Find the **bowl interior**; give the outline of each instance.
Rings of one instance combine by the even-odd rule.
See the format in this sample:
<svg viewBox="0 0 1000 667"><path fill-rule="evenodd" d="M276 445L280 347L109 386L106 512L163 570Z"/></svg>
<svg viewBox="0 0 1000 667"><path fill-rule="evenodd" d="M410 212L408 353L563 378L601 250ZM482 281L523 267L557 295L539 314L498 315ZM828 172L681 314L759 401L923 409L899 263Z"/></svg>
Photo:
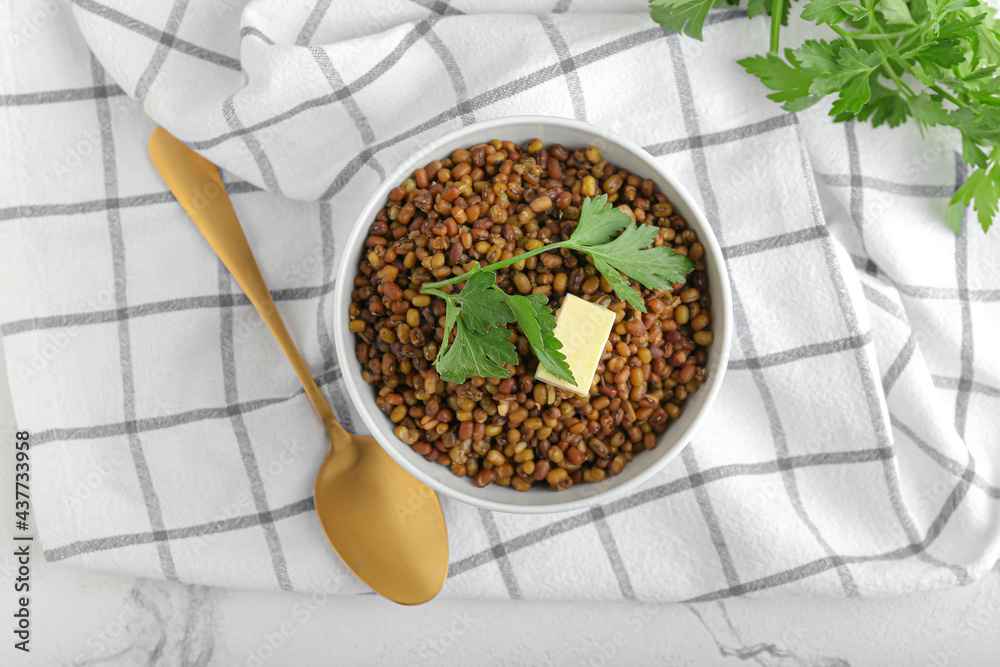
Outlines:
<svg viewBox="0 0 1000 667"><path fill-rule="evenodd" d="M598 128L570 119L539 117L518 117L493 120L471 125L444 136L411 157L384 182L362 212L346 245L338 275L334 324L337 352L347 388L368 429L389 453L413 475L436 490L464 502L489 509L523 513L543 513L583 508L625 493L653 475L682 450L717 393L725 371L731 336L730 298L728 277L719 245L699 208L682 186L675 182L645 151ZM571 149L594 144L610 163L653 180L695 231L705 247L712 300L711 315L715 341L710 349L707 371L708 379L699 392L687 398L680 418L672 420L653 451L642 452L618 475L593 484L580 484L558 493L540 487L524 492L496 485L476 489L469 478L458 478L446 467L426 461L393 435L394 424L376 407L374 390L361 379L353 335L348 330L347 310L368 227L385 202L388 192L418 167L448 155L454 150L496 138L521 143L537 136L547 144L560 143Z"/></svg>

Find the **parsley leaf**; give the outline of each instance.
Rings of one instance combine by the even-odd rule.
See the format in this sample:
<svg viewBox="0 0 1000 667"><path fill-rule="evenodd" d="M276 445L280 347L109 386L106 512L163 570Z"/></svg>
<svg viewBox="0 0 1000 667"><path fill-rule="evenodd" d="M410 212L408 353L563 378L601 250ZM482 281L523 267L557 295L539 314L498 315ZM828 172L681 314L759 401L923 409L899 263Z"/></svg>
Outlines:
<svg viewBox="0 0 1000 667"><path fill-rule="evenodd" d="M814 79L813 75L805 71L789 50L786 54L788 62L773 54L746 58L737 62L749 73L758 77L763 84L775 92L767 96L770 100L782 103L782 108L790 112L801 111L815 104L822 96L809 93Z"/></svg>
<svg viewBox="0 0 1000 667"><path fill-rule="evenodd" d="M883 85L878 80L871 80L871 87L872 94L870 99L855 116L859 120L870 120L874 128L886 123L891 127L895 127L903 123L911 113L910 105L904 97L900 96L898 92ZM853 116L849 113L836 115L835 120L840 121L850 120Z"/></svg>
<svg viewBox="0 0 1000 667"><path fill-rule="evenodd" d="M977 167L960 187L950 201L947 216L947 221L957 233L961 233L961 229L964 209L971 204L977 215L984 232L988 231L997 213L1000 200L1000 165L997 161L996 148L990 158L992 164L988 167Z"/></svg>
<svg viewBox="0 0 1000 667"><path fill-rule="evenodd" d="M581 211L580 222L568 240L562 243L567 247L586 253L593 259L595 266L611 283L616 294L636 309L646 313L645 305L641 296L621 274L623 273L649 288L670 290L672 283L683 282L685 274L693 270L694 264L686 255L676 255L672 247L664 246L647 248L659 234L659 228L651 225L633 225L630 218L623 212L606 204L606 195L592 199L585 199Z"/></svg>
<svg viewBox="0 0 1000 667"><path fill-rule="evenodd" d="M827 95L837 95L830 112L836 122L855 120L896 127L912 117L919 127L946 126L958 130L961 137L963 162L976 168L951 200L945 221L959 231L964 208L972 207L985 230L1000 211L1000 24L995 17L996 11L986 0L808 0L801 13L802 19L830 28L832 41L809 39L797 50L779 51L779 34L791 0L750 0L748 14L752 17L764 12L771 15L770 48L767 54L738 61L772 91L768 97L790 112L803 110ZM679 0L665 0L661 4L694 7ZM653 11L653 18L660 21L661 14ZM684 32L693 34L690 24Z"/></svg>
<svg viewBox="0 0 1000 667"><path fill-rule="evenodd" d="M606 278L618 297L625 301L632 307L642 312L646 312L645 304L639 292L633 288L629 280L622 275L605 261L599 257L593 257L595 268Z"/></svg>
<svg viewBox="0 0 1000 667"><path fill-rule="evenodd" d="M860 90L845 93L845 88L853 83L854 86L863 86L867 93L854 111L856 113L871 95L868 86L868 76L872 70L881 65L881 57L877 54L847 46L839 40L827 46L828 53L835 52L835 65L818 76L810 90L813 94L824 95L840 90L840 99L850 99L853 105L856 101L850 97L856 95L860 96Z"/></svg>
<svg viewBox="0 0 1000 667"><path fill-rule="evenodd" d="M517 363L516 347L508 341L512 334L505 326L490 328L483 332L474 332L465 324L464 315L456 319L456 333L455 340L444 355L436 363L436 368L442 379L449 382L460 383L464 382L471 376L506 378L511 375L502 365Z"/></svg>
<svg viewBox="0 0 1000 667"><path fill-rule="evenodd" d="M962 49L960 43L957 39L943 39L929 43L910 53L910 57L922 65L925 71L936 68L942 68L947 69L960 64L965 60L965 54Z"/></svg>
<svg viewBox="0 0 1000 667"><path fill-rule="evenodd" d="M747 8L748 14L748 18L753 18L759 15L764 14L769 12L769 8L767 0L748 0Z"/></svg>
<svg viewBox="0 0 1000 667"><path fill-rule="evenodd" d="M831 115L836 116L842 114L858 114L871 98L871 90L868 73L854 77L842 87L838 98L831 107Z"/></svg>
<svg viewBox="0 0 1000 667"><path fill-rule="evenodd" d="M837 61L840 49L846 44L842 39L829 43L824 40L806 40L801 47L793 52L804 70L811 72L814 78L818 76L831 76L837 73L838 67Z"/></svg>
<svg viewBox="0 0 1000 667"><path fill-rule="evenodd" d="M467 326L475 332L484 332L491 326L501 325L514 321L510 310L504 302L507 295L503 292L493 288L496 282L496 273L476 269L468 274L465 286L456 298L460 302L462 309L462 316Z"/></svg>
<svg viewBox="0 0 1000 667"><path fill-rule="evenodd" d="M635 279L645 286L655 289L671 289L671 283L684 282L684 275L694 269L694 263L685 255L677 255L672 247L664 246L647 248L658 235L659 228L651 225L630 225L613 241L604 245L587 249L588 254L596 259L600 258L616 269Z"/></svg>
<svg viewBox="0 0 1000 667"><path fill-rule="evenodd" d="M607 195L603 194L595 198L585 198L582 204L578 223L571 236L572 240L585 245L599 245L609 242L631 222L629 216L619 209L607 203Z"/></svg>
<svg viewBox="0 0 1000 667"><path fill-rule="evenodd" d="M814 0L803 7L801 17L806 20L813 21L820 24L838 25L850 19L859 20L867 15L865 8L849 0Z"/></svg>
<svg viewBox="0 0 1000 667"><path fill-rule="evenodd" d="M664 27L685 34L700 40L702 39L702 30L709 11L716 4L714 0L650 0L649 5L652 19Z"/></svg>
<svg viewBox="0 0 1000 667"><path fill-rule="evenodd" d="M496 274L476 269L462 277L467 282L459 294L448 294L432 288L424 292L443 298L446 304L444 335L436 360L441 360L448 348L450 336L461 313L467 327L475 332L485 332L490 325L501 325L513 321L513 316L503 302L505 297L502 292L498 295L492 288L496 280Z"/></svg>
<svg viewBox="0 0 1000 667"><path fill-rule="evenodd" d="M925 92L916 96L909 98L908 103L912 114L914 118L919 123L926 126L932 126L947 123L949 118L949 114L942 104L940 96L932 96Z"/></svg>
<svg viewBox="0 0 1000 667"><path fill-rule="evenodd" d="M575 380L562 352L558 351L563 347L561 343L552 333L556 323L552 312L547 305L547 298L539 293L528 296L514 295L507 297L507 303L519 326L531 345L539 361L551 375L575 385Z"/></svg>
<svg viewBox="0 0 1000 667"><path fill-rule="evenodd" d="M905 0L880 0L878 6L887 24L902 25L916 25Z"/></svg>

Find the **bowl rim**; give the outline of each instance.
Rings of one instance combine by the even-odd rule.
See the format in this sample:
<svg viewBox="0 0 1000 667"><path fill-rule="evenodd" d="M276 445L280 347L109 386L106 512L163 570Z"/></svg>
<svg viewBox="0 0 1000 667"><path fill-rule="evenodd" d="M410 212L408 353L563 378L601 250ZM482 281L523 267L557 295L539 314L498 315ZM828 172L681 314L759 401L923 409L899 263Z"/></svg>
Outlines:
<svg viewBox="0 0 1000 667"><path fill-rule="evenodd" d="M476 144L475 136L513 125L541 125L561 127L601 137L632 153L655 172L655 176L674 190L690 213L685 218L695 218L699 227L699 239L723 279L712 286L713 301L720 300L726 320L722 337L713 344L715 375L698 411L685 429L671 433L675 444L664 454L633 477L614 486L576 499L541 505L507 503L477 496L471 482L468 492L445 485L404 456L395 444L395 437L367 408L356 384L351 381L344 382L351 400L372 436L387 453L409 473L435 491L472 506L495 511L522 514L545 514L584 509L619 498L640 486L660 471L686 448L711 409L721 389L729 359L733 330L732 297L728 272L722 249L701 208L684 186L674 178L645 150L633 142L603 128L575 119L541 115L515 115L484 120L447 132L405 158L376 188L357 217L342 251L336 279L334 310L334 342L341 373L358 365L353 349L347 349L344 336L348 318L342 316L349 304L351 290L344 285L353 284L356 247L390 191L416 168L433 159L444 145L468 137Z"/></svg>

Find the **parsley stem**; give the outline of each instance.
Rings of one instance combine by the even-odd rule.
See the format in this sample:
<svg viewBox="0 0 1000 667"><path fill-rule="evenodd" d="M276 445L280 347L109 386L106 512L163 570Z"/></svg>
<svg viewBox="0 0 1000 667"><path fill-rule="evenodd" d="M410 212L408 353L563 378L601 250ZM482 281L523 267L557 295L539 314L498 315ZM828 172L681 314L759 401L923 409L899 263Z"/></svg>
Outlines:
<svg viewBox="0 0 1000 667"><path fill-rule="evenodd" d="M784 0L772 0L771 17L770 46L770 53L774 55L778 55L780 30L782 21L782 16L784 5Z"/></svg>
<svg viewBox="0 0 1000 667"><path fill-rule="evenodd" d="M423 286L421 287L421 293L437 296L443 299L447 300L451 299L455 297L455 295L446 293L439 290Z"/></svg>
<svg viewBox="0 0 1000 667"><path fill-rule="evenodd" d="M541 247L486 266L482 267L482 271L494 271L511 265L528 258L551 250L571 246L568 240L558 242L541 246ZM465 274L432 283L427 283L421 286L421 292L426 293L430 289L445 287L466 280Z"/></svg>
<svg viewBox="0 0 1000 667"><path fill-rule="evenodd" d="M918 27L914 27L909 29L899 31L883 33L879 33L859 32L855 33L850 31L844 31L854 39L859 40L879 40L885 38L892 38L905 36L911 34L920 28Z"/></svg>
<svg viewBox="0 0 1000 667"><path fill-rule="evenodd" d="M854 40L855 33L848 31L844 30L838 26L830 25L831 29L848 42L852 47L856 47Z"/></svg>
<svg viewBox="0 0 1000 667"><path fill-rule="evenodd" d="M916 97L914 93L902 80L895 72L892 68L891 63L886 62L881 65L883 69L896 84L899 91L907 93L912 97Z"/></svg>
<svg viewBox="0 0 1000 667"><path fill-rule="evenodd" d="M936 84L930 84L929 88L954 104L959 107L963 106L961 102L956 98L945 90Z"/></svg>

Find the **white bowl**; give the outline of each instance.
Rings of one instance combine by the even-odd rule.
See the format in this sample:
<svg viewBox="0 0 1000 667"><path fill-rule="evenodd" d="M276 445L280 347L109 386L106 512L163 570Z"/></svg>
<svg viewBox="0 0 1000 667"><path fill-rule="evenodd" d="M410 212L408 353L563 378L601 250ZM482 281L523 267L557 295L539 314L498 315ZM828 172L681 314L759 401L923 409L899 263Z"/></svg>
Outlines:
<svg viewBox="0 0 1000 667"><path fill-rule="evenodd" d="M404 469L439 493L478 507L511 513L547 513L582 509L623 495L652 477L680 453L708 413L722 383L730 351L732 324L730 284L721 248L703 214L689 193L639 146L599 128L571 119L541 116L515 116L484 121L450 132L412 155L387 178L371 198L352 229L337 276L334 323L336 350L348 392L372 435ZM577 484L559 493L540 486L523 493L497 484L478 489L469 477L457 477L446 467L426 460L393 435L395 425L376 407L374 389L361 379L354 335L348 329L348 307L368 228L386 202L389 191L426 163L449 156L454 150L497 139L519 143L538 137L548 146L558 142L571 150L593 144L610 163L655 181L661 192L669 198L676 212L685 218L704 246L712 300L711 317L715 341L709 349L706 384L686 399L680 418L670 421L655 450L640 452L619 474L597 483Z"/></svg>

